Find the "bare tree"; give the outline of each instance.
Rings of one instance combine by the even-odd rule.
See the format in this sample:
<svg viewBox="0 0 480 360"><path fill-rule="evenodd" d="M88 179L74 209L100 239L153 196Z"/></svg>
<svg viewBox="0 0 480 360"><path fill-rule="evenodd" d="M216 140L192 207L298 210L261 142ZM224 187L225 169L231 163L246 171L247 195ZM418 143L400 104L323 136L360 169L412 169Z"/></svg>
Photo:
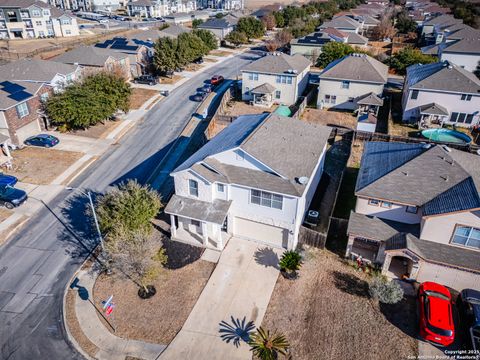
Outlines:
<svg viewBox="0 0 480 360"><path fill-rule="evenodd" d="M269 40L265 41L265 46L268 52L273 52L277 50L280 46L280 43L275 39L271 39L273 40Z"/></svg>
<svg viewBox="0 0 480 360"><path fill-rule="evenodd" d="M389 39L393 38L396 33L396 30L392 23L391 18L387 16L383 17L378 25L372 29L373 36L379 40L381 40L389 38Z"/></svg>
<svg viewBox="0 0 480 360"><path fill-rule="evenodd" d="M272 15L274 14L267 14L262 18L262 22L266 29L268 30L272 30L276 25L276 21L274 16Z"/></svg>

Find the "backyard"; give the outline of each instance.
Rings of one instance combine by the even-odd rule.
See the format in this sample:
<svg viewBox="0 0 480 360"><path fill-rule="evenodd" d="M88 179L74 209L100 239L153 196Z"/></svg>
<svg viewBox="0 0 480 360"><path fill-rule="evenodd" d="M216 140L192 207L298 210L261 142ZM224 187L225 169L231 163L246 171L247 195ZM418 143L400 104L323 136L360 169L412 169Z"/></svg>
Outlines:
<svg viewBox="0 0 480 360"><path fill-rule="evenodd" d="M292 359L399 359L414 358L418 352L416 336L416 303L415 298L406 297L396 305L380 305L368 297L367 284L370 275L358 271L330 252L309 247L305 252L305 261L299 272L299 279L289 280L279 276L262 325L267 329L280 331L284 333L291 346Z"/></svg>
<svg viewBox="0 0 480 360"><path fill-rule="evenodd" d="M302 114L301 119L309 123L321 125L334 126L352 129L356 129L357 120L355 116L351 112L335 111L324 110L320 109L306 108L304 113Z"/></svg>

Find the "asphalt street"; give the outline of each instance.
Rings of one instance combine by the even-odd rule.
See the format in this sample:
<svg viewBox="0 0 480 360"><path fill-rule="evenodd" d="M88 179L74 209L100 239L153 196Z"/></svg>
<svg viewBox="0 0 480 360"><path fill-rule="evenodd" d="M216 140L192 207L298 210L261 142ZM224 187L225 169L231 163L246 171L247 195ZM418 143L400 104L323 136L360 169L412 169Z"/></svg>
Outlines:
<svg viewBox="0 0 480 360"><path fill-rule="evenodd" d="M96 240L91 218L86 212L87 198L76 190L65 190L27 223L22 230L0 249L0 360L12 359L82 359L81 355L76 352L66 339L62 316L62 305L64 289L77 269L95 246ZM255 54L244 53L217 65L189 80L152 108L140 123L136 126L95 163L77 178L71 186L90 190L95 193L102 193L109 187L127 179L136 179L143 184L191 117L198 104L189 100L190 95L214 74L221 74L227 78L235 79L244 65L259 57Z"/></svg>

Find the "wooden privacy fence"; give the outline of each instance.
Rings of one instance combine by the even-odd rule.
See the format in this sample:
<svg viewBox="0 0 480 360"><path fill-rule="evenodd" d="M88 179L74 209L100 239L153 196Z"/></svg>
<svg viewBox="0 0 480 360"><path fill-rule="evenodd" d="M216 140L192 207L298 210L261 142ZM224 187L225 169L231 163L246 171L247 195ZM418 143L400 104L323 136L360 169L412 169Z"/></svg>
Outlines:
<svg viewBox="0 0 480 360"><path fill-rule="evenodd" d="M300 225L299 236L299 241L301 244L305 244L311 246L312 246L323 249L325 246L326 241L327 237L326 234L310 229L302 225L301 227Z"/></svg>

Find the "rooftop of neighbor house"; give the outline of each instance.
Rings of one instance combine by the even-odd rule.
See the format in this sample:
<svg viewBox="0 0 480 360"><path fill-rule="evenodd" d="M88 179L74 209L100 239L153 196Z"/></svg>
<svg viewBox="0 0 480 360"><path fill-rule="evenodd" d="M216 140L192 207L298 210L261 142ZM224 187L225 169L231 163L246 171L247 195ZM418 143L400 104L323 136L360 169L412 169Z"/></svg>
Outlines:
<svg viewBox="0 0 480 360"><path fill-rule="evenodd" d="M22 8L27 8L33 5L35 5L44 8L50 8L50 6L44 2L35 0L0 0L0 7Z"/></svg>
<svg viewBox="0 0 480 360"><path fill-rule="evenodd" d="M346 16L355 20L356 20L357 17L361 23L362 22L367 25L375 25L380 23L380 20L377 19L368 13L369 12L364 12L360 11L360 13L359 13L354 10L351 11L347 12L342 12L337 14L333 17L334 19L338 17L345 16Z"/></svg>
<svg viewBox="0 0 480 360"><path fill-rule="evenodd" d="M418 64L410 66L407 69L406 85L411 89L424 90L441 90L451 92L478 94L480 91L480 80L472 73L448 61L444 61L425 65Z"/></svg>
<svg viewBox="0 0 480 360"><path fill-rule="evenodd" d="M460 19L455 19L452 15L444 14L445 15L441 15L433 17L432 17L423 22L423 25L438 25L445 26L457 24L464 22Z"/></svg>
<svg viewBox="0 0 480 360"><path fill-rule="evenodd" d="M445 33L447 39L450 40L469 38L480 38L480 31L477 29L471 27L471 26L464 24L454 24L456 25L444 27L442 31Z"/></svg>
<svg viewBox="0 0 480 360"><path fill-rule="evenodd" d="M422 213L426 216L480 208L480 156L445 147L440 145L434 145L403 143L367 142L365 146L355 190L356 196L384 199L408 205L422 207Z"/></svg>
<svg viewBox="0 0 480 360"><path fill-rule="evenodd" d="M174 24L169 24L169 26L161 30L151 29L140 31L134 34L129 35L125 38L129 41L127 42L139 45L143 45L151 48L158 38L168 37L173 38L177 38L180 34L193 31L192 30L183 26Z"/></svg>
<svg viewBox="0 0 480 360"><path fill-rule="evenodd" d="M60 63L69 64L76 64L88 66L95 66L102 67L109 58L113 58L117 60L126 59L128 55L114 50L108 49L103 49L98 47L92 46L83 46L73 49L53 58L52 60Z"/></svg>
<svg viewBox="0 0 480 360"><path fill-rule="evenodd" d="M303 177L312 177L331 133L331 128L324 126L310 124L275 114L242 115L211 140L176 169L173 173L189 169L210 181L218 181L237 184L294 196L301 196L307 187L299 179ZM239 149L263 164L272 171L262 171L221 163L211 156L221 152ZM285 149L281 156L273 149Z"/></svg>
<svg viewBox="0 0 480 360"><path fill-rule="evenodd" d="M331 41L337 38L342 39L346 39L347 43L354 44L366 45L368 43L368 39L356 33L350 32L343 32L334 28L325 28L320 31L312 33L300 38L294 39L291 42L291 44L309 45L314 46L322 45Z"/></svg>
<svg viewBox="0 0 480 360"><path fill-rule="evenodd" d="M388 66L373 58L365 54L352 54L343 57L330 63L320 74L320 79L336 79L343 80L360 81L378 83L386 83L388 76Z"/></svg>
<svg viewBox="0 0 480 360"><path fill-rule="evenodd" d="M27 100L36 95L36 94L40 89L43 85L43 83L26 81L12 81L6 80L1 82L0 83L0 109L5 110L9 108Z"/></svg>
<svg viewBox="0 0 480 360"><path fill-rule="evenodd" d="M2 80L7 80L45 82L50 82L57 74L66 75L74 73L78 67L74 65L58 63L54 61L44 60L32 58L33 59L22 59L11 62L4 65L0 66L0 71Z"/></svg>
<svg viewBox="0 0 480 360"><path fill-rule="evenodd" d="M320 29L327 28L341 28L356 29L361 27L361 23L347 16L341 16L334 18L331 20L324 23L320 26Z"/></svg>
<svg viewBox="0 0 480 360"><path fill-rule="evenodd" d="M233 26L235 24L231 23L228 19L223 18L219 19L215 18L212 18L198 25L198 28L211 29L227 29Z"/></svg>
<svg viewBox="0 0 480 360"><path fill-rule="evenodd" d="M241 71L258 72L276 74L285 74L289 73L291 74L300 73L307 69L312 64L309 60L300 54L296 54L292 56L282 53L272 53L266 55L259 59L245 66Z"/></svg>
<svg viewBox="0 0 480 360"><path fill-rule="evenodd" d="M133 1L130 1L126 4L128 5L133 6L153 6L152 1L148 0L137 0Z"/></svg>
<svg viewBox="0 0 480 360"><path fill-rule="evenodd" d="M454 40L445 44L442 49L442 53L455 53L476 54L480 54L480 33L478 33L473 35L473 37L465 38Z"/></svg>

